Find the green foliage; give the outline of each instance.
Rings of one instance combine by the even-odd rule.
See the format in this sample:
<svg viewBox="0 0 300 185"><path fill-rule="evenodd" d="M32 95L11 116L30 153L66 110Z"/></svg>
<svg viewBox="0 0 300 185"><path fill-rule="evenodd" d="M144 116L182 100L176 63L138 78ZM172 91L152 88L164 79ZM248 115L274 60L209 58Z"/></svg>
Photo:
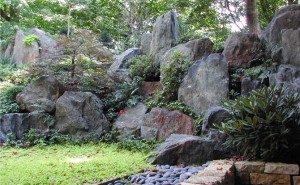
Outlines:
<svg viewBox="0 0 300 185"><path fill-rule="evenodd" d="M163 90L162 91L158 96L158 102L164 101L166 102L170 101L177 100L178 94L178 89L184 77L187 73L188 69L192 64L187 55L177 51L175 51L171 57L167 59L167 64L162 67L163 78L162 76L161 82L163 86Z"/></svg>
<svg viewBox="0 0 300 185"><path fill-rule="evenodd" d="M265 87L256 91L252 91L249 96L245 98L241 97L235 100L225 100L222 105L225 108L232 112L233 117L220 125L215 125L218 129L228 135L225 145L229 146L233 145L239 147L243 155L257 159L287 161L300 160L296 156L300 155L299 147L300 143L299 135L300 133L300 109L299 105L300 99L300 95L298 92L292 93L288 93L286 88L277 88L273 86L271 87Z"/></svg>
<svg viewBox="0 0 300 185"><path fill-rule="evenodd" d="M27 36L23 39L23 41L26 45L30 46L35 42L39 41L39 37L35 35L32 34Z"/></svg>
<svg viewBox="0 0 300 185"><path fill-rule="evenodd" d="M3 87L1 88L0 95L0 115L8 113L18 112L19 111L19 107L17 104L15 99L17 94L22 91L23 87L24 86L20 86L8 85L10 86Z"/></svg>
<svg viewBox="0 0 300 185"><path fill-rule="evenodd" d="M138 138L138 137L131 135L133 136L125 137L120 137L118 138L119 140L117 144L119 148L137 152L137 151L141 152L145 152L148 153L158 146L158 144L154 138L150 140L146 140L142 138Z"/></svg>
<svg viewBox="0 0 300 185"><path fill-rule="evenodd" d="M117 89L117 90L113 92L106 95L102 100L104 107L103 109L106 116L109 121L113 121L118 115L121 110L125 108L126 105L130 107L136 105L138 101L142 99L143 98L137 95L138 86L138 82L134 80L135 81L129 82L125 82L121 84L117 84L115 89Z"/></svg>
<svg viewBox="0 0 300 185"><path fill-rule="evenodd" d="M133 152L120 149L116 144L106 144L102 143L96 144L89 144L75 145L55 145L44 147L18 148L0 147L1 159L0 172L1 170L0 180L1 184L86 184L98 184L105 179L119 178L136 173L145 168L151 168L152 166L148 163L146 161L148 154L140 152Z"/></svg>
<svg viewBox="0 0 300 185"><path fill-rule="evenodd" d="M128 67L129 65L130 73L132 78L139 77L140 80L149 81L155 81L159 80L160 71L159 70L159 63L154 61L153 57L150 55L139 55L131 59L127 62Z"/></svg>
<svg viewBox="0 0 300 185"><path fill-rule="evenodd" d="M7 137L8 137L6 143L5 141L5 146L7 146L23 148L31 147L37 145L41 147L49 145L60 144L75 144L75 140L73 139L69 136L61 134L58 131L54 130L41 131L36 129L31 129L26 133L25 133L23 138L21 140L17 140L15 136L11 133L9 133Z"/></svg>

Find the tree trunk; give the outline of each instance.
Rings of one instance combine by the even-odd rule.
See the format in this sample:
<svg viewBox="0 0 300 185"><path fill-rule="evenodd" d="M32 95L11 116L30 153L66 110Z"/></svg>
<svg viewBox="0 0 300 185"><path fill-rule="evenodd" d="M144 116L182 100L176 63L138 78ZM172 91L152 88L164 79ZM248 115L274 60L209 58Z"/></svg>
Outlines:
<svg viewBox="0 0 300 185"><path fill-rule="evenodd" d="M71 12L71 5L69 5L68 10L68 14L67 27L67 36L69 39L70 33L70 26Z"/></svg>
<svg viewBox="0 0 300 185"><path fill-rule="evenodd" d="M261 31L258 17L257 0L245 0L246 17L247 23L249 30L251 33L255 33L259 35Z"/></svg>

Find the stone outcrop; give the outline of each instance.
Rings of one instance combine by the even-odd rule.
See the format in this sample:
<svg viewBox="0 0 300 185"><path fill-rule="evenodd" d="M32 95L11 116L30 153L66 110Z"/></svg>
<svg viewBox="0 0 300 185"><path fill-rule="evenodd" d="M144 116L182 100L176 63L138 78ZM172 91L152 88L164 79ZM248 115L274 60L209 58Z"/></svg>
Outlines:
<svg viewBox="0 0 300 185"><path fill-rule="evenodd" d="M117 82L131 81L131 79L129 76L129 70L127 65L126 64L127 61L132 58L138 55L141 55L142 53L141 49L137 48L130 48L121 54L117 56L113 63L108 70L107 73L111 78Z"/></svg>
<svg viewBox="0 0 300 185"><path fill-rule="evenodd" d="M172 11L171 11L157 18L156 22L155 22L152 34L152 38L150 50L150 55L154 56L155 60L160 60L164 53L170 49L175 45L178 36L178 32L179 28L176 13Z"/></svg>
<svg viewBox="0 0 300 185"><path fill-rule="evenodd" d="M146 114L142 125L141 128L141 137L145 138L146 139L156 138L158 140L163 140L167 138L172 134L174 133L179 134L193 134L195 129L194 128L193 119L188 116L177 110L173 111L169 111L168 109L164 108L160 108L154 107L150 112Z"/></svg>
<svg viewBox="0 0 300 185"><path fill-rule="evenodd" d="M63 46L61 45L56 41L50 37L46 35L46 34L44 31L37 28L32 28L34 29L29 30L28 34L33 34L39 37L39 41L38 41L40 52L39 59L44 60L48 60L60 55L63 53Z"/></svg>
<svg viewBox="0 0 300 185"><path fill-rule="evenodd" d="M140 48L143 54L148 54L150 53L150 49L152 38L152 34L150 33L143 33L141 39L141 44Z"/></svg>
<svg viewBox="0 0 300 185"><path fill-rule="evenodd" d="M282 36L283 30L290 29L297 30L300 26L300 21L299 23L300 15L300 5L290 5L292 6L287 6L280 9L276 12L272 20L263 32L262 31L261 37L264 42L266 42L267 48L267 49L271 54L272 59L276 61L276 62L283 63L282 48L283 47L282 42ZM293 48L288 49L293 51ZM299 38L296 39L299 40Z"/></svg>
<svg viewBox="0 0 300 185"><path fill-rule="evenodd" d="M254 80L249 77L247 77L242 79L241 88L241 94L244 98L245 97L253 90L256 90L262 87L263 85L261 81L259 80Z"/></svg>
<svg viewBox="0 0 300 185"><path fill-rule="evenodd" d="M13 52L13 48L14 48L12 43L8 44L8 45L5 51L4 56L6 58L8 58L12 56Z"/></svg>
<svg viewBox="0 0 300 185"><path fill-rule="evenodd" d="M39 47L37 42L34 42L30 45L26 45L23 41L26 37L23 31L22 30L18 30L15 37L14 49L13 50L12 58L14 62L17 66L19 66L23 64L26 64L36 62L39 57Z"/></svg>
<svg viewBox="0 0 300 185"><path fill-rule="evenodd" d="M220 106L215 106L217 107L213 107L209 108L205 114L203 123L202 128L202 134L204 134L208 132L209 130L213 125L214 124L219 124L227 118L231 116L230 112L224 108Z"/></svg>
<svg viewBox="0 0 300 185"><path fill-rule="evenodd" d="M202 164L209 160L213 160L213 150L214 142L201 137L188 135L178 134L172 134L164 143L155 150L158 154L156 158L154 159L154 163L159 164L165 164L174 165L182 163L185 164Z"/></svg>
<svg viewBox="0 0 300 185"><path fill-rule="evenodd" d="M144 104L140 103L138 103L135 107L129 108L125 108L124 110L124 114L121 114L116 120L113 125L113 127L112 129L117 131L120 135L124 137L132 135L139 136L140 136L140 131L141 125L143 121L142 121L144 117L147 110Z"/></svg>
<svg viewBox="0 0 300 185"><path fill-rule="evenodd" d="M206 111L210 107L218 105L222 99L228 97L229 87L229 81L228 66L226 60L224 56L220 54L212 54L208 56L208 57L198 61L192 65L189 69L188 73L181 84L179 88L178 95L178 99L188 105L192 107L199 113Z"/></svg>
<svg viewBox="0 0 300 185"><path fill-rule="evenodd" d="M56 115L55 113L56 122L55 129L58 129L61 133L79 136L92 135L97 135L97 136L101 135L104 131L108 131L109 127L107 120L102 110L103 105L100 99L93 94L89 92L77 92L67 91L56 101Z"/></svg>
<svg viewBox="0 0 300 185"><path fill-rule="evenodd" d="M248 33L247 34L243 33L237 33L239 34L234 34L232 35L225 41L223 54L225 57L228 63L229 68L231 69L244 68L248 68L254 63L257 61L261 60L264 56L263 48L260 40L256 34Z"/></svg>
<svg viewBox="0 0 300 185"><path fill-rule="evenodd" d="M168 62L169 58L173 56L174 52L179 52L185 55L189 58L190 61L195 61L201 59L210 55L213 51L213 43L209 38L205 38L203 39L198 39L192 40L184 44L181 44L174 47L167 51L166 52L161 59L160 68L161 66L161 78L163 78L164 73L163 75L162 69L163 67L168 66Z"/></svg>
<svg viewBox="0 0 300 185"><path fill-rule="evenodd" d="M41 77L35 81L30 85L24 88L22 92L17 95L16 100L19 105L20 109L24 111L31 112L38 110L40 111L44 111L50 113L54 113L55 109L55 103L59 96L61 92L60 91L60 85L58 81L55 77L49 76L45 76Z"/></svg>
<svg viewBox="0 0 300 185"><path fill-rule="evenodd" d="M270 163L266 163L265 166L264 173L281 174L294 175L298 175L299 173L299 166L296 164L277 163L273 163L269 162Z"/></svg>
<svg viewBox="0 0 300 185"><path fill-rule="evenodd" d="M300 28L296 29L298 30L289 29L282 32L282 49L283 61L282 63L290 64L300 66Z"/></svg>
<svg viewBox="0 0 300 185"><path fill-rule="evenodd" d="M277 73L271 75L269 79L270 84L274 84L277 86L286 86L290 92L294 91L295 92L300 92L300 68L299 66L287 65L281 64L283 65L280 65Z"/></svg>
<svg viewBox="0 0 300 185"><path fill-rule="evenodd" d="M7 135L11 133L15 135L16 139L22 139L25 133L26 133L31 129L36 129L40 131L45 131L54 125L54 117L53 117L48 114L36 111L35 112L29 113L15 113L5 114L1 116L0 117L0 143L4 143L7 139Z"/></svg>

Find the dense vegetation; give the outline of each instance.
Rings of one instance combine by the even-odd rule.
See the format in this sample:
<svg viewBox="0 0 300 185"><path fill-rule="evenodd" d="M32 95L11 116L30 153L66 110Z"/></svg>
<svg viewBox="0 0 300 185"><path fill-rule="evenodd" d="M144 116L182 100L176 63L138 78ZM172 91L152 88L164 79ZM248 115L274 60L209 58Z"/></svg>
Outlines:
<svg viewBox="0 0 300 185"><path fill-rule="evenodd" d="M192 108L177 100L177 93L179 86L192 63L183 53L176 52L167 59L167 65L160 69L160 63L148 55L137 56L127 62L133 82L115 83L111 84L94 53L91 49L99 44L108 51L116 55L130 47L139 46L142 33L150 32L157 17L169 10L175 10L178 15L180 27L179 44L195 38L209 37L214 43L215 51L222 51L224 40L234 31L248 32L249 28L243 23L245 7L244 1L230 0L144 0L140 1L124 0L33 0L25 1L0 1L0 53L0 115L15 112L20 112L15 100L16 96L23 88L37 78L44 75L53 75L58 79L65 90L90 91L100 97L104 105L103 110L110 124L123 112L125 107L132 107L143 100L149 110L153 107L165 107L171 110L179 110L193 118L197 130L197 134L201 133L201 125L203 121L203 115L196 114ZM5 145L16 147L12 148L1 148L0 167L0 182L9 183L17 183L21 182L34 184L53 183L67 184L72 183L96 182L106 178L122 176L148 166L145 162L145 158L156 145L156 142L134 137L122 138L114 131L108 132L97 138L72 138L51 130L43 133L36 130L30 130L22 140L15 140L15 135L10 135ZM282 161L284 154L288 152L293 160L299 153L299 141L297 137L300 133L299 122L299 93L287 96L286 89L282 88L268 87L252 92L248 98L240 98L240 77L249 77L260 80L263 84L268 85L269 75L277 69L267 58L264 64L245 69L239 69L231 72L231 100L224 100L223 106L232 112L232 118L215 127L229 136L226 143L229 146L234 145L238 147L244 156L254 159L275 160ZM66 47L57 62L43 61L16 67L10 58L6 58L2 55L9 43L13 41L16 30L21 28L26 31L34 26L44 30L59 42ZM281 0L258 0L259 21L261 28L265 27L280 6L297 2ZM155 93L154 98L145 100L137 93L140 82L145 81L161 81L163 89ZM39 39L34 35L27 35L23 41L26 45L30 45ZM17 165L25 160L29 160L24 166L32 168L31 174L26 174L26 169ZM72 158L82 158L84 162L76 165L67 161ZM101 62L111 61L112 56L104 57ZM123 162L120 166L112 159ZM112 166L107 170L108 160ZM41 172L44 176L35 177ZM50 172L56 177L46 175ZM17 173L11 178L12 171ZM27 158L36 158L32 162ZM41 162L47 158L47 164ZM134 161L129 166L127 161ZM26 150L16 148L26 148L33 147ZM126 153L119 156L118 152ZM69 168L65 169L66 163Z"/></svg>

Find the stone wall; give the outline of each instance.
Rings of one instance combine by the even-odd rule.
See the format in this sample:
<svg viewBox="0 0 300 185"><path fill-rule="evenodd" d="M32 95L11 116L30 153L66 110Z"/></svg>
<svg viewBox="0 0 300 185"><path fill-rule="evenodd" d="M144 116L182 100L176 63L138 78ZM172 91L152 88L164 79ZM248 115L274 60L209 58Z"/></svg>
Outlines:
<svg viewBox="0 0 300 185"><path fill-rule="evenodd" d="M215 160L217 161L212 161L206 169L192 176L180 185L190 185L194 184L209 185L215 184L222 185L261 185L275 185L273 184L282 185L300 185L299 165L295 164L277 163L269 163L257 161L238 161L234 162L229 160Z"/></svg>

